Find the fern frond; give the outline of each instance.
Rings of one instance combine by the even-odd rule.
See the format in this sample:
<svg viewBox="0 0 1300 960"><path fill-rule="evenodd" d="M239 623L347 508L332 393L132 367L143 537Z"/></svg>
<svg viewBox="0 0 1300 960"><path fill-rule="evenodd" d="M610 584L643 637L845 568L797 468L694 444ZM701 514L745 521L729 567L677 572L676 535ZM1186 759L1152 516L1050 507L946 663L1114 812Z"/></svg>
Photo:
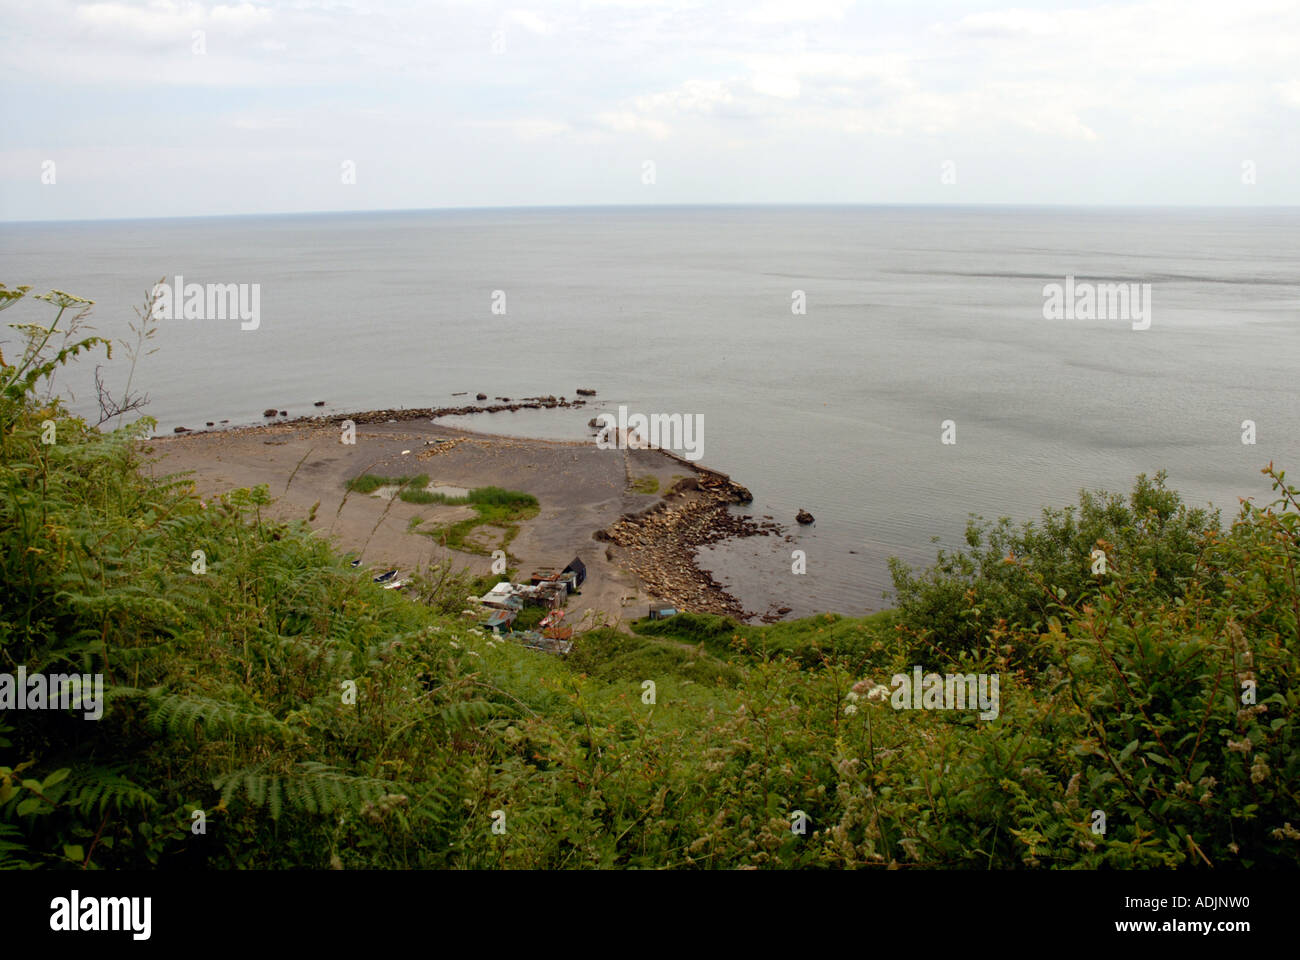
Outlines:
<svg viewBox="0 0 1300 960"><path fill-rule="evenodd" d="M147 699L147 725L152 732L196 743L202 734L204 738L244 736L266 736L283 743L296 742L302 736L297 730L260 708L204 697L171 694L152 690Z"/></svg>

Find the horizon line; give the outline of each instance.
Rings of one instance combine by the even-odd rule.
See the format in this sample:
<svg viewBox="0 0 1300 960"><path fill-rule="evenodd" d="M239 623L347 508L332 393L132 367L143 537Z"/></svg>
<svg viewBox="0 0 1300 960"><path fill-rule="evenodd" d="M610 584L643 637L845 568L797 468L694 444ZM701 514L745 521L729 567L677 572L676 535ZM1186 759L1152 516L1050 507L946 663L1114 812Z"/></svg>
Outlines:
<svg viewBox="0 0 1300 960"><path fill-rule="evenodd" d="M158 216L122 216L27 219L0 219L0 226L42 224L68 224L288 217L338 216L347 215L570 210L598 211L603 210L805 208L914 208L959 209L978 208L1088 210L1210 210L1257 211L1300 210L1300 204L1186 204L1164 203L1039 203L996 201L975 201L958 203L920 202L880 202L864 201L824 202L773 201L769 202L554 204L515 204L438 207L404 207L229 213L181 214Z"/></svg>

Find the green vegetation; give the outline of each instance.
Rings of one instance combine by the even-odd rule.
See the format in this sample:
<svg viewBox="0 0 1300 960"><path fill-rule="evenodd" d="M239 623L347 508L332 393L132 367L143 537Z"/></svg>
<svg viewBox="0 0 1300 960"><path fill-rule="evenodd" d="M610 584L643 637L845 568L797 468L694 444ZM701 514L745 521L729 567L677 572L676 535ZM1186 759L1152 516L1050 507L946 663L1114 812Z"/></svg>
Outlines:
<svg viewBox="0 0 1300 960"><path fill-rule="evenodd" d="M543 607L529 605L518 611L513 627L516 630L536 630L540 628L540 622L549 611Z"/></svg>
<svg viewBox="0 0 1300 960"><path fill-rule="evenodd" d="M764 627L694 614L582 634L566 660L490 638L458 617L466 595L491 585L442 565L421 574L405 598L371 583L306 525L268 520L266 489L238 490L204 504L182 476L155 482L141 473L148 420L101 434L50 399L49 376L69 359L103 344L51 326L22 328L27 347L13 364L0 357L0 671L102 673L105 689L102 719L86 720L80 708L0 712L0 868L230 868L954 867L967 868L1294 866L1300 859L1296 706L1300 492L1269 465L1276 500L1264 508L1247 501L1230 526L1186 508L1162 480L1139 479L1130 498L1085 494L1075 511L1050 512L1033 527L975 525L966 549L920 572L895 565L898 609L862 619L825 615ZM872 690L919 664L925 671L997 674L1002 684L998 719L981 722L972 711L896 710ZM535 499L489 488L468 497L482 518L537 508ZM808 815L807 834L790 831L795 810ZM1092 574L1094 549L1106 551L1106 573ZM79 301L51 293L60 316ZM493 834L494 811L504 812L506 833ZM1105 813L1106 833L1093 833L1094 811ZM0 288L0 306L26 294Z"/></svg>
<svg viewBox="0 0 1300 960"><path fill-rule="evenodd" d="M468 502L463 500L453 502L442 495L430 492L425 489L429 482L429 477L423 474L413 476L393 477L371 474L364 474L349 481L346 486L349 491L365 494L370 494L384 487L398 487L397 497L405 502L417 504L424 504L458 502Z"/></svg>
<svg viewBox="0 0 1300 960"><path fill-rule="evenodd" d="M435 494L423 489L405 489L399 492L398 497L405 502L416 504L428 504L445 502L439 499L439 495Z"/></svg>
<svg viewBox="0 0 1300 960"><path fill-rule="evenodd" d="M659 490L659 482L656 476L652 474L644 474L633 479L630 486L635 493L651 495L656 494Z"/></svg>
<svg viewBox="0 0 1300 960"><path fill-rule="evenodd" d="M471 490L465 498L442 497L437 502L449 504L469 504L476 510L476 516L424 532L446 547L479 554L490 554L492 549L473 542L468 538L478 526L499 528L502 532L499 549L506 549L518 532L518 523L535 516L539 508L537 499L529 494L490 486Z"/></svg>
<svg viewBox="0 0 1300 960"><path fill-rule="evenodd" d="M427 475L393 477L371 474L364 474L349 481L346 486L349 490L364 494L370 494L383 487L391 486L401 488L412 487L421 489L428 485L429 479Z"/></svg>
<svg viewBox="0 0 1300 960"><path fill-rule="evenodd" d="M347 489L361 493L371 493L386 486L399 487L397 495L403 501L416 504L467 505L474 507L476 516L421 532L433 538L446 547L471 553L488 555L495 549L506 549L518 533L518 523L536 516L539 502L530 494L489 486L470 490L466 496L453 496L425 489L430 481L427 475L392 477L364 473L348 482ZM489 547L472 541L472 533L481 525L501 530L500 546Z"/></svg>

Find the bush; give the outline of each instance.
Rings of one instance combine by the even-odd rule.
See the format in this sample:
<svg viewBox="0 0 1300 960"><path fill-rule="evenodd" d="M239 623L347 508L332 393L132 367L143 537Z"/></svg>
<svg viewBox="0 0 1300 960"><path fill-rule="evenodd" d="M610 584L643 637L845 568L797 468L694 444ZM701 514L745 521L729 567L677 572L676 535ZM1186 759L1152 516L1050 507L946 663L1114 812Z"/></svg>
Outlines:
<svg viewBox="0 0 1300 960"><path fill-rule="evenodd" d="M966 527L966 549L951 554L941 550L934 565L918 574L894 558L890 564L900 622L915 639L915 651L933 643L947 650L973 650L998 623L1042 631L1054 606L1063 601L1076 605L1095 599L1107 575L1092 573L1102 551L1107 571L1124 573L1144 600L1170 600L1180 595L1196 569L1204 537L1220 529L1219 512L1188 508L1176 492L1167 489L1163 470L1153 480L1140 474L1127 501L1118 495L1081 491L1078 508L1044 509L1040 521L1015 528L1007 517L995 524L973 517Z"/></svg>

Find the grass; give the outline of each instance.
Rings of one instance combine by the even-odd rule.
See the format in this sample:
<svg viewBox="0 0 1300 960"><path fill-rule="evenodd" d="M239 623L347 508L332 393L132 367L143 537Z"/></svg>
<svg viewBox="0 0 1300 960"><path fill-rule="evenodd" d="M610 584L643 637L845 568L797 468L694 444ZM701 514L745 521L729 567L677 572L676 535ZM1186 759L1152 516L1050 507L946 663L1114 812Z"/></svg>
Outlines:
<svg viewBox="0 0 1300 960"><path fill-rule="evenodd" d="M480 526L495 526L504 532L499 549L505 549L518 533L518 523L536 516L539 508L538 500L529 494L493 486L471 489L466 496L458 497L425 489L430 481L427 475L393 477L374 474L364 474L347 482L347 489L366 495L386 486L400 487L398 497L405 502L417 504L468 505L474 508L476 516L424 532L446 547L476 554L489 555L491 550L468 539L473 531Z"/></svg>
<svg viewBox="0 0 1300 960"><path fill-rule="evenodd" d="M364 474L349 481L345 486L351 491L364 494L370 494L382 487L389 486L422 488L428 484L429 477L423 474L414 476L392 477L374 474Z"/></svg>
<svg viewBox="0 0 1300 960"><path fill-rule="evenodd" d="M534 630L539 628L540 620L551 611L539 606L525 606L517 614L513 629L518 630Z"/></svg>
<svg viewBox="0 0 1300 960"><path fill-rule="evenodd" d="M827 614L764 626L741 624L730 618L715 615L683 612L665 620L638 619L630 625L641 636L698 645L719 658L739 656L752 661L774 656L788 657L806 667L817 667L828 656L839 658L859 666L870 664L888 644L894 630L897 612L890 610L859 618Z"/></svg>
<svg viewBox="0 0 1300 960"><path fill-rule="evenodd" d="M399 498L405 502L416 504L427 504L440 503L439 495L431 493L423 489L409 489L403 490L399 493Z"/></svg>
<svg viewBox="0 0 1300 960"><path fill-rule="evenodd" d="M566 661L569 668L582 674L608 682L621 680L639 683L644 679L671 676L710 686L720 684L732 688L742 681L742 672L737 666L711 654L698 646L691 646L678 640L632 636L608 627L584 632Z"/></svg>
<svg viewBox="0 0 1300 960"><path fill-rule="evenodd" d="M659 482L657 477L652 474L645 474L634 479L631 483L631 489L636 493L652 495L659 491Z"/></svg>
<svg viewBox="0 0 1300 960"><path fill-rule="evenodd" d="M363 494L370 494L384 487L391 486L400 488L396 496L403 501L414 504L429 504L458 502L463 503L468 501L450 499L441 494L433 493L425 489L430 481L426 474L398 477L392 477L374 474L364 474L349 481L346 486L351 491Z"/></svg>
<svg viewBox="0 0 1300 960"><path fill-rule="evenodd" d="M490 486L471 490L464 498L440 496L439 503L459 505L468 504L474 508L476 516L428 531L427 534L446 547L476 554L491 554L490 550L469 540L470 534L479 526L491 526L503 530L503 536L498 548L505 549L518 533L518 523L531 518L537 514L539 507L537 499L529 494Z"/></svg>

